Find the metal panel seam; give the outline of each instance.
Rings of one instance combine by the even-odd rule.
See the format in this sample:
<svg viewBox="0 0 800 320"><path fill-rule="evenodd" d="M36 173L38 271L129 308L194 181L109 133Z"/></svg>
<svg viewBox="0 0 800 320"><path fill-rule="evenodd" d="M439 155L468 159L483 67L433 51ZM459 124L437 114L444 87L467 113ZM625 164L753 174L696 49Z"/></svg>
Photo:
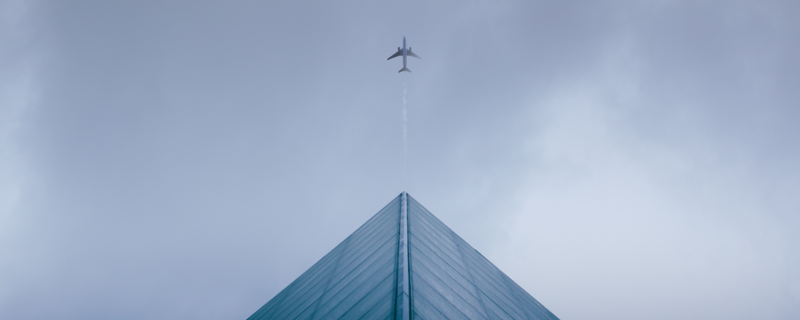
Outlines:
<svg viewBox="0 0 800 320"><path fill-rule="evenodd" d="M397 287L395 301L395 319L402 320L410 320L410 290L409 269L408 236L408 226L407 222L408 208L408 196L406 192L402 192L401 197L399 225L399 241L397 265Z"/></svg>

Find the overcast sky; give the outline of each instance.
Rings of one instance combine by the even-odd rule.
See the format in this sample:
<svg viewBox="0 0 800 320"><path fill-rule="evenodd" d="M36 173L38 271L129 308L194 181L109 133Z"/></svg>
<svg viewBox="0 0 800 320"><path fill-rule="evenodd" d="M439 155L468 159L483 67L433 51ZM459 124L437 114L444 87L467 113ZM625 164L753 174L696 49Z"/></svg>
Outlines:
<svg viewBox="0 0 800 320"><path fill-rule="evenodd" d="M405 189L561 319L800 319L800 143L800 1L217 1L0 1L0 319L245 319ZM404 38L424 60L409 59L410 73L397 74L402 61L387 60ZM407 89L408 163L403 181L403 89Z"/></svg>

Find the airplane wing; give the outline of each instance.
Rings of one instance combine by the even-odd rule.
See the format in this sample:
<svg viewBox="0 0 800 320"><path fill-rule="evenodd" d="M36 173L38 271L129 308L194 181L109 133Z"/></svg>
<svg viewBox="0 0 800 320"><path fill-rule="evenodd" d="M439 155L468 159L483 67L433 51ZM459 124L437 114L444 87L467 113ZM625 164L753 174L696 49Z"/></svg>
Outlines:
<svg viewBox="0 0 800 320"><path fill-rule="evenodd" d="M398 51L387 59L388 60L389 60L396 57L401 56L402 56L402 50L398 50Z"/></svg>
<svg viewBox="0 0 800 320"><path fill-rule="evenodd" d="M422 58L413 53L410 49L408 52L407 50L407 55L410 56L420 59L422 59Z"/></svg>

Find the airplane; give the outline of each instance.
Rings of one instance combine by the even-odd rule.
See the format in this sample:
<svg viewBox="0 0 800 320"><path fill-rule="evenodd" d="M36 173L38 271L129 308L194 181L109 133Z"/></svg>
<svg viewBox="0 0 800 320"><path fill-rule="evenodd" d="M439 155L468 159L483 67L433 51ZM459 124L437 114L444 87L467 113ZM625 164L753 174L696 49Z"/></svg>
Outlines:
<svg viewBox="0 0 800 320"><path fill-rule="evenodd" d="M406 67L406 62L407 56L411 56L419 59L423 59L418 56L412 52L411 48L410 46L407 50L406 47L406 40L404 36L403 41L403 45L402 49L398 46L398 51L387 59L388 60L389 60L396 57L402 56L403 58L403 68L398 71L399 72L408 71L406 72L411 72L411 70Z"/></svg>

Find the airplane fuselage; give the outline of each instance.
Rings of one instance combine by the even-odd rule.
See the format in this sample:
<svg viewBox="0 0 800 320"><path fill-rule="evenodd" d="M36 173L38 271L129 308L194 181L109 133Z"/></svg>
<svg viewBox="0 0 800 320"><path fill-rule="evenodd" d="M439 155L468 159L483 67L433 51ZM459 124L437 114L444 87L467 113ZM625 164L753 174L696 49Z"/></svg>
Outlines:
<svg viewBox="0 0 800 320"><path fill-rule="evenodd" d="M402 50L403 60L403 67L406 68L407 61L407 57L406 40L404 36L403 41L403 46Z"/></svg>

